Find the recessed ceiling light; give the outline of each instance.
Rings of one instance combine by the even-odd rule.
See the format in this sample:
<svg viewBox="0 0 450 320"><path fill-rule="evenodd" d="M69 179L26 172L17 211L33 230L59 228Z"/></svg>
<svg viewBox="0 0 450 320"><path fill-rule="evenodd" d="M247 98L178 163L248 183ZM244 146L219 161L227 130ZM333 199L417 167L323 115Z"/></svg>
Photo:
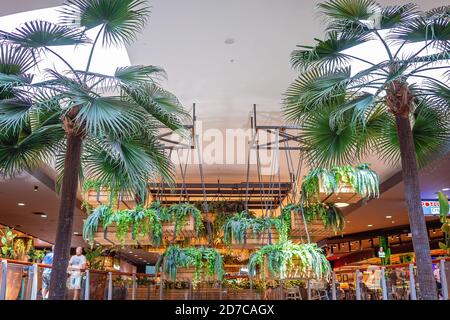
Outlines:
<svg viewBox="0 0 450 320"><path fill-rule="evenodd" d="M393 224L396 222L394 221L390 222Z"/></svg>
<svg viewBox="0 0 450 320"><path fill-rule="evenodd" d="M79 235L81 233L77 232L73 232L74 235Z"/></svg>
<svg viewBox="0 0 450 320"><path fill-rule="evenodd" d="M34 191L37 192L38 190L38 186L34 186Z"/></svg>
<svg viewBox="0 0 450 320"><path fill-rule="evenodd" d="M350 223L352 221L348 220L347 219L346 223Z"/></svg>
<svg viewBox="0 0 450 320"><path fill-rule="evenodd" d="M226 44L230 45L235 43L235 40L232 38L228 38L225 40L225 44Z"/></svg>
<svg viewBox="0 0 450 320"><path fill-rule="evenodd" d="M366 225L369 227L370 227L374 226L371 224Z"/></svg>
<svg viewBox="0 0 450 320"><path fill-rule="evenodd" d="M342 207L346 207L350 205L347 203L338 203L340 202L334 204L336 208L337 207L339 208Z"/></svg>
<svg viewBox="0 0 450 320"><path fill-rule="evenodd" d="M129 251L130 254L134 252L130 251Z"/></svg>
<svg viewBox="0 0 450 320"><path fill-rule="evenodd" d="M25 203L20 202L16 205L21 206L25 206Z"/></svg>
<svg viewBox="0 0 450 320"><path fill-rule="evenodd" d="M137 257L139 255L136 254L133 256Z"/></svg>
<svg viewBox="0 0 450 320"><path fill-rule="evenodd" d="M393 217L391 215L387 215L386 218L389 219Z"/></svg>
<svg viewBox="0 0 450 320"><path fill-rule="evenodd" d="M43 218L47 218L47 216L48 215L44 214L39 215Z"/></svg>
<svg viewBox="0 0 450 320"><path fill-rule="evenodd" d="M443 188L442 191L450 191L450 188Z"/></svg>

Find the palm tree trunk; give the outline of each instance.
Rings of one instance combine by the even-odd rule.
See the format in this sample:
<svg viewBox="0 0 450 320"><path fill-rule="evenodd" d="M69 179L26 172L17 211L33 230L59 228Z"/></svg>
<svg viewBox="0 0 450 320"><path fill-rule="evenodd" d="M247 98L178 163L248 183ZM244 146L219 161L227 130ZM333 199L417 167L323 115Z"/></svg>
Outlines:
<svg viewBox="0 0 450 320"><path fill-rule="evenodd" d="M405 198L407 206L412 238L413 246L416 258L418 281L421 299L426 300L433 300L437 299L436 285L433 273L428 234L426 226L425 217L422 210L418 171L415 149L410 121L407 115L396 115L397 134L399 138Z"/></svg>
<svg viewBox="0 0 450 320"><path fill-rule="evenodd" d="M67 271L71 245L73 218L76 200L78 185L78 178L81 160L82 136L70 132L67 136L67 148L65 157L59 214L58 225L55 244L54 255L49 294L50 300L63 300L65 297L66 289Z"/></svg>

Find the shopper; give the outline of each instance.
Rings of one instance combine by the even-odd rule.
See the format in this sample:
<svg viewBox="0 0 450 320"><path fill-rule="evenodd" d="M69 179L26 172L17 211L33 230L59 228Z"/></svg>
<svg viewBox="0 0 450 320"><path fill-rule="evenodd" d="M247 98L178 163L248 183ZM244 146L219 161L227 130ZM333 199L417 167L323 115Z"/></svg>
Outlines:
<svg viewBox="0 0 450 320"><path fill-rule="evenodd" d="M70 284L70 289L74 289L74 294L73 299L78 300L80 295L81 287L81 270L86 268L86 259L83 254L83 247L76 247L76 254L71 257L69 261Z"/></svg>
<svg viewBox="0 0 450 320"><path fill-rule="evenodd" d="M52 269L50 268L44 268L42 275L42 297L43 301L48 299L48 295ZM54 247L52 244L51 251L46 254L43 260L43 264L50 265L52 265L53 261L53 255Z"/></svg>

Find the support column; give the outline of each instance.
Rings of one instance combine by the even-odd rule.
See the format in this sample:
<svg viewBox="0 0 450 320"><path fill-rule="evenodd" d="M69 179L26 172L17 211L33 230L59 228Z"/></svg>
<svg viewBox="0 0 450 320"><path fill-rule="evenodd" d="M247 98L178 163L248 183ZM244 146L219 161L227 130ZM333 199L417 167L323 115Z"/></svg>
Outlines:
<svg viewBox="0 0 450 320"><path fill-rule="evenodd" d="M84 300L90 300L90 271L88 270L85 271L86 278L85 283L85 287Z"/></svg>
<svg viewBox="0 0 450 320"><path fill-rule="evenodd" d="M416 289L415 285L414 270L414 266L411 262L409 265L410 289L410 294L411 300L417 300Z"/></svg>
<svg viewBox="0 0 450 320"><path fill-rule="evenodd" d="M2 260L1 278L0 295L0 300L5 300L6 298L7 279L8 264L6 260Z"/></svg>
<svg viewBox="0 0 450 320"><path fill-rule="evenodd" d="M358 270L356 270L356 300L361 300L361 295L360 278L360 271Z"/></svg>
<svg viewBox="0 0 450 320"><path fill-rule="evenodd" d="M37 264L33 264L31 268L32 270L32 279L31 277L32 284L31 291L31 295L30 299L33 300L37 300L38 282L38 266Z"/></svg>
<svg viewBox="0 0 450 320"><path fill-rule="evenodd" d="M336 289L336 285L335 272L332 272L332 300L337 300Z"/></svg>
<svg viewBox="0 0 450 320"><path fill-rule="evenodd" d="M132 279L132 300L135 300L136 299L135 294L136 296L136 276L133 272Z"/></svg>
<svg viewBox="0 0 450 320"><path fill-rule="evenodd" d="M449 298L449 294L448 290L446 273L445 269L445 265L446 261L443 259L441 259L440 262L440 275L442 291L442 295L444 300L448 300Z"/></svg>
<svg viewBox="0 0 450 320"><path fill-rule="evenodd" d="M107 300L112 300L112 292L113 288L111 287L113 287L112 278L112 272L109 272L108 275L108 287Z"/></svg>
<svg viewBox="0 0 450 320"><path fill-rule="evenodd" d="M385 271L385 267L382 267L381 270L381 284L382 296L383 300L388 300L387 288L386 284Z"/></svg>

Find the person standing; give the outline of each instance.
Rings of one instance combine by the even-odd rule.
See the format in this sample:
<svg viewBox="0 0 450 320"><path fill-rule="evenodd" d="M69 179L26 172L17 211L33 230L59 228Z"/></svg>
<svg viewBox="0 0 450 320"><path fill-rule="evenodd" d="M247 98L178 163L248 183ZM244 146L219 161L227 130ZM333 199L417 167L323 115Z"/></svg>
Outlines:
<svg viewBox="0 0 450 320"><path fill-rule="evenodd" d="M81 270L86 268L86 259L83 254L83 247L76 247L76 254L71 257L69 261L70 284L70 289L74 289L74 295L73 299L78 300L80 295L81 287Z"/></svg>
<svg viewBox="0 0 450 320"><path fill-rule="evenodd" d="M48 297L48 293L51 277L51 273L52 269L50 268L45 268L43 269L42 278L42 299L47 301ZM52 265L53 261L53 257L54 245L52 245L51 250L51 251L46 254L43 260L43 264L50 265Z"/></svg>
<svg viewBox="0 0 450 320"><path fill-rule="evenodd" d="M437 290L438 290L438 299L440 299L441 300L443 298L442 293L442 286L440 273L440 269L438 264L434 264L433 267L434 267L433 274L435 278Z"/></svg>

